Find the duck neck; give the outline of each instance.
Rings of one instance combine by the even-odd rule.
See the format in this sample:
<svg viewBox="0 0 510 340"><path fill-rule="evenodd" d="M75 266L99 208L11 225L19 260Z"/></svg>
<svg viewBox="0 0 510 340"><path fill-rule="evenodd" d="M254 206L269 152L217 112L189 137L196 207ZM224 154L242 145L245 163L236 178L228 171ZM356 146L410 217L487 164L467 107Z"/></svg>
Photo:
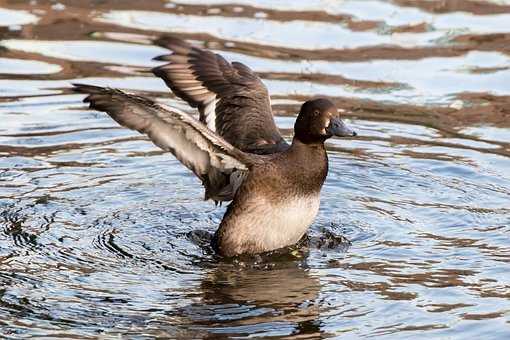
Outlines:
<svg viewBox="0 0 510 340"><path fill-rule="evenodd" d="M326 154L324 143L323 141L313 142L309 143L305 143L299 140L298 138L294 137L291 145L290 150L295 151L303 150L302 153L305 149L306 151L304 152L310 152L315 153Z"/></svg>
<svg viewBox="0 0 510 340"><path fill-rule="evenodd" d="M295 137L288 151L288 158L292 159L292 164L296 164L293 168L293 172L299 176L298 180L303 182L301 186L309 192L319 192L327 175L328 169L328 159L324 143L304 143Z"/></svg>

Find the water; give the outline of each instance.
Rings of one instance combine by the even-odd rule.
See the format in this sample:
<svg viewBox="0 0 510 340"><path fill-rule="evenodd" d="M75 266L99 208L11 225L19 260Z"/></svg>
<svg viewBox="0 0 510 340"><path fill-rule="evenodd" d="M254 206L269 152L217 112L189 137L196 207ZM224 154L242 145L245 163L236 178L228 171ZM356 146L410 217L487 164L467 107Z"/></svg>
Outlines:
<svg viewBox="0 0 510 340"><path fill-rule="evenodd" d="M315 338L319 337L446 338L508 338L510 334L510 99L509 3L505 1L478 2L462 1L278 1L210 0L208 6L202 1L36 1L3 1L0 10L0 282L0 336L8 338L30 337L109 338L124 336L181 338L266 336ZM360 137L333 141L329 142L330 172L323 191L319 215L302 245L268 256L225 261L215 257L207 244L225 211L204 200L200 183L179 163L135 133L118 127L106 114L87 110L80 96L69 91L71 81L121 87L187 109L147 69L159 64L150 59L166 51L149 43L151 38L171 31L247 64L261 74L271 93L277 123L288 138L300 102L316 94L331 96Z"/></svg>

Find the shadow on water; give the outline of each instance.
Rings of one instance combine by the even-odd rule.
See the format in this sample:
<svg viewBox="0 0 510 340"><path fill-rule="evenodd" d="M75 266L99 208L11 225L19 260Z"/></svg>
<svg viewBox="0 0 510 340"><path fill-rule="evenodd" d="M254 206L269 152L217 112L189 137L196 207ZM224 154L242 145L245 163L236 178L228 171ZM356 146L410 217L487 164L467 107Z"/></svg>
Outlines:
<svg viewBox="0 0 510 340"><path fill-rule="evenodd" d="M510 3L506 1L352 1L181 0L165 1L7 1L0 3L0 336L8 338L31 337L95 338L138 337L205 338L264 336L304 338L334 337L437 338L509 338L510 282L507 269L510 258L510 85ZM217 259L208 244L226 209L204 201L200 183L175 160L135 133L118 127L108 116L85 108L81 96L69 91L72 81L117 87L193 112L169 92L163 83L148 71L160 63L151 59L167 51L151 44L151 39L165 33L174 33L250 66L259 74L270 91L275 120L286 138L291 138L294 118L301 102L316 94L330 97L359 135L356 139L335 139L328 142L330 171L321 195L321 209L306 238L297 246L271 254L231 260Z"/></svg>
<svg viewBox="0 0 510 340"><path fill-rule="evenodd" d="M206 275L201 285L203 295L200 302L185 308L182 313L189 316L194 328L202 329L212 333L233 336L243 336L260 334L267 336L290 335L297 335L318 336L320 332L320 314L318 304L320 289L320 279L311 275L308 270L295 263L285 264L269 270L260 268L243 268L221 264Z"/></svg>

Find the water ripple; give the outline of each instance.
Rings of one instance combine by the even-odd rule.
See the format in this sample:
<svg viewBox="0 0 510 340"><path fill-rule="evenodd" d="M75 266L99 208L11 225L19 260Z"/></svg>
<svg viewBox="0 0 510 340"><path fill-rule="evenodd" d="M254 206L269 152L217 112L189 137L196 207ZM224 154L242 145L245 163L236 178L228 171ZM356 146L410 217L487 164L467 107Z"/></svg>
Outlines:
<svg viewBox="0 0 510 340"><path fill-rule="evenodd" d="M12 2L0 5L0 120L0 336L7 338L32 337L71 338L163 337L172 338L240 337L361 338L377 336L387 338L433 337L444 338L508 338L510 283L506 265L510 259L510 175L509 88L506 81L510 72L508 26L510 7L503 2L443 1L267 1L181 0L158 2L98 2L92 7L64 0L58 3ZM158 63L150 60L166 51L151 44L151 39L165 32L177 33L197 44L249 65L260 74L270 90L276 121L286 138L291 138L294 118L302 101L316 95L328 95L359 134L358 138L328 140L330 171L322 192L320 212L308 235L296 246L264 255L226 260L215 256L209 244L226 208L204 202L201 184L173 158L134 132L119 128L108 116L87 109L69 88L72 81L122 88L194 112L168 92L163 82L147 72Z"/></svg>

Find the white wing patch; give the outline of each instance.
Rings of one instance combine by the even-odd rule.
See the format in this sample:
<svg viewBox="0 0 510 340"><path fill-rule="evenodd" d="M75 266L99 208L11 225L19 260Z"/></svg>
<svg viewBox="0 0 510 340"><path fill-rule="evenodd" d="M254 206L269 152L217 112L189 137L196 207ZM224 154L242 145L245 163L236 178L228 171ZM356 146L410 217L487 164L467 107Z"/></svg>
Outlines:
<svg viewBox="0 0 510 340"><path fill-rule="evenodd" d="M195 75L187 57L173 54L167 58L173 62L158 68L159 72L163 71L171 83L171 87L174 86L190 100L196 105L199 105L201 113L201 119L211 131L216 131L216 105L219 101L216 94L209 90L204 86L203 82L199 81Z"/></svg>
<svg viewBox="0 0 510 340"><path fill-rule="evenodd" d="M214 95L214 99L207 103L204 109L203 114L205 118L205 122L208 128L212 131L216 132L216 106L219 101Z"/></svg>
<svg viewBox="0 0 510 340"><path fill-rule="evenodd" d="M167 106L157 104L162 110L157 112L158 117L166 123L161 126L154 124L154 136L148 135L154 143L163 149L172 152L181 162L200 176L206 174L211 166L221 170L234 169L243 170L247 170L247 166L227 153L235 148L213 133L212 129L207 129L200 123L186 113ZM227 152L219 152L213 148L214 145L218 146ZM172 114L178 115L178 119L172 118Z"/></svg>
<svg viewBox="0 0 510 340"><path fill-rule="evenodd" d="M235 170L247 170L246 160L243 153L235 148L200 122L181 110L156 103L148 99L127 94L122 91L88 85L75 84L75 91L89 94L84 101L90 103L91 108L106 112L116 121L122 125L145 134L159 147L171 153L202 180L206 180L218 173L230 174Z"/></svg>

